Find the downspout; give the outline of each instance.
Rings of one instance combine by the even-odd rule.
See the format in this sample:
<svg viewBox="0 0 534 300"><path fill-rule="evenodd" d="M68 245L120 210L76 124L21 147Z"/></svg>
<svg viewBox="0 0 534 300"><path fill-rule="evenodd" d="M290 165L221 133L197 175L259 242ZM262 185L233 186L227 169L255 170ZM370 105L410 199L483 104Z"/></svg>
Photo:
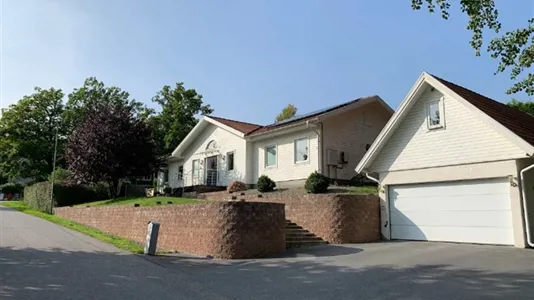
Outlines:
<svg viewBox="0 0 534 300"><path fill-rule="evenodd" d="M369 179L375 182L379 185L380 185L380 184L379 180L371 176L370 176L368 172L365 172L365 176Z"/></svg>
<svg viewBox="0 0 534 300"><path fill-rule="evenodd" d="M520 171L520 180L521 184L522 200L523 212L524 216L526 231L527 238L527 242L530 247L534 247L534 243L531 240L531 235L529 222L528 213L528 208L526 198L526 194L524 177L524 173L529 170L534 169L534 164L527 167Z"/></svg>

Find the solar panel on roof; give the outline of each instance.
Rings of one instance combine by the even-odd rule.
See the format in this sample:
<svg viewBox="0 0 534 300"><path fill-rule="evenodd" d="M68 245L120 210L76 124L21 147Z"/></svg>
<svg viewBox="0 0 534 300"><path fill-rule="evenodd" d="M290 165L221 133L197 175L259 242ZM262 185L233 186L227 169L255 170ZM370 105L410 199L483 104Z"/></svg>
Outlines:
<svg viewBox="0 0 534 300"><path fill-rule="evenodd" d="M313 115L320 114L327 111L337 107L344 104L339 104L318 110L308 113L300 115L297 115L285 120L277 122L267 126L278 125L279 125L308 117Z"/></svg>

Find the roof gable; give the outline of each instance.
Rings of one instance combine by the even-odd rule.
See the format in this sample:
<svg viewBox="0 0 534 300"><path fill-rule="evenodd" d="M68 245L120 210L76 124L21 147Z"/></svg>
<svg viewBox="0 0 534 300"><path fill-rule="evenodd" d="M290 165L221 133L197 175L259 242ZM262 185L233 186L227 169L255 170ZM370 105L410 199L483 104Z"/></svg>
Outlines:
<svg viewBox="0 0 534 300"><path fill-rule="evenodd" d="M485 121L490 125L498 132L514 143L530 155L534 154L534 140L530 138L534 129L534 118L528 115L489 98L435 76L423 72L397 110L390 120L383 129L362 159L356 167L356 172L360 173L371 165L387 143L403 120L410 112L415 102L424 89L427 84L448 95L466 106L473 112L475 116Z"/></svg>

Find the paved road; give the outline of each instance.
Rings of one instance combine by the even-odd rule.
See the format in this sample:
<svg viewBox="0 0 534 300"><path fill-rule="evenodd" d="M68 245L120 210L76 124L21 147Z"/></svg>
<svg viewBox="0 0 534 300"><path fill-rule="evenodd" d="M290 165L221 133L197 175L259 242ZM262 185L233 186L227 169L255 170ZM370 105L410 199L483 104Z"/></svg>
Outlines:
<svg viewBox="0 0 534 300"><path fill-rule="evenodd" d="M416 242L396 242L340 246L328 245L289 252L284 258L223 261L190 256L157 257L145 258L125 253L91 238L45 221L0 207L0 299L15 299L246 299L257 300L322 299L526 299L534 295L534 251L509 247Z"/></svg>
<svg viewBox="0 0 534 300"><path fill-rule="evenodd" d="M339 246L335 245L327 245L288 254L288 257L275 259L230 261L210 260L184 256L172 258L154 258L153 261L178 274L187 273L190 279L203 283L203 288L215 290L222 296L256 300L279 299L315 299L319 300L332 299L456 299L532 299L534 294L534 250L516 249L512 247L420 242L390 242L384 243Z"/></svg>
<svg viewBox="0 0 534 300"><path fill-rule="evenodd" d="M114 247L79 233L40 219L11 210L0 206L0 299L129 299L227 299L202 290L198 284L187 280L184 276L171 272L141 257L124 252Z"/></svg>

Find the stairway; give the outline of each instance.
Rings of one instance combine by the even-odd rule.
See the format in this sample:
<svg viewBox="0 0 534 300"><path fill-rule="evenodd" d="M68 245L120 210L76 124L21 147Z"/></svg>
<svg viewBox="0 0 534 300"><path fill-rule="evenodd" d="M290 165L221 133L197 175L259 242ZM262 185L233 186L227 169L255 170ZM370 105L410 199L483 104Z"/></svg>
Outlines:
<svg viewBox="0 0 534 300"><path fill-rule="evenodd" d="M291 222L291 220L286 220L285 230L286 234L286 249L292 248L305 247L326 244L328 243L322 239L314 234L308 231L295 223Z"/></svg>

